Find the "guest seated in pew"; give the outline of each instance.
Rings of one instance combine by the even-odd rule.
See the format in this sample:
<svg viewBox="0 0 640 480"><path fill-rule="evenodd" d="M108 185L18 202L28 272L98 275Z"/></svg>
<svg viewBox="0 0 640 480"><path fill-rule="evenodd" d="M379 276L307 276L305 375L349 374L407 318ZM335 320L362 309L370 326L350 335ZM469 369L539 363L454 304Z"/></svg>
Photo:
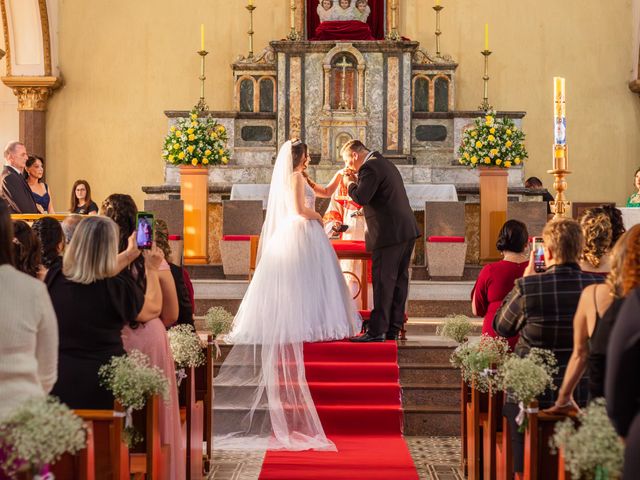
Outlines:
<svg viewBox="0 0 640 480"><path fill-rule="evenodd" d="M635 288L628 295L620 310L611 333L607 353L607 359L605 389L605 396L607 403L607 412L617 432L625 440L625 454L622 480L637 480L640 476L640 398L640 382L638 382L638 367L640 363L640 324L638 312L640 312L640 288ZM635 257L639 254L640 245L636 242L629 254ZM631 272L635 280L640 273L637 268Z"/></svg>
<svg viewBox="0 0 640 480"><path fill-rule="evenodd" d="M529 263L527 247L529 235L525 224L516 220L509 220L502 226L495 246L503 254L503 260L484 266L479 275L471 294L473 315L484 316L482 333L494 337L498 336L493 328L493 320L496 312L504 299L513 288L515 280L521 277ZM519 337L515 336L507 339L512 351Z"/></svg>
<svg viewBox="0 0 640 480"><path fill-rule="evenodd" d="M604 212L608 215L612 226L612 233L611 246L615 245L621 236L625 233L626 229L624 225L624 221L622 216L622 212L614 206L609 204L606 204L601 207Z"/></svg>
<svg viewBox="0 0 640 480"><path fill-rule="evenodd" d="M547 215L550 216L552 215L551 207L549 202L553 202L554 198L544 187L542 181L537 177L529 177L525 182L524 186L528 189L535 190L539 190L543 191L542 196L542 200L546 203L547 207Z"/></svg>
<svg viewBox="0 0 640 480"><path fill-rule="evenodd" d="M634 185L637 191L629 196L626 203L626 207L640 207L640 168L635 171L634 177Z"/></svg>
<svg viewBox="0 0 640 480"><path fill-rule="evenodd" d="M155 240L158 247L164 254L165 259L169 265L171 274L175 283L179 309L176 324L187 324L194 325L193 314L193 305L190 293L184 278L189 278L185 269L180 266L173 263L172 251L169 242L169 238L168 227L165 221L161 219L156 219L154 224L155 236Z"/></svg>
<svg viewBox="0 0 640 480"><path fill-rule="evenodd" d="M612 242L612 226L609 215L601 208L588 208L580 215L579 222L581 226L585 240L585 244L580 263L581 271L595 273L605 276L610 272L610 251L614 244Z"/></svg>
<svg viewBox="0 0 640 480"><path fill-rule="evenodd" d="M13 247L14 233L9 208L6 202L0 199L0 286L0 304L4 306L0 319L0 406L0 420L30 397L47 395L56 381L58 357L58 336L55 313L44 284L34 278L15 269L13 265Z"/></svg>
<svg viewBox="0 0 640 480"><path fill-rule="evenodd" d="M113 395L100 384L97 370L114 356L125 355L120 331L131 319L139 316L145 302L145 291L138 286L127 268L140 254L134 241L130 241L126 250L118 255L118 227L110 218L94 216L81 221L64 257L64 266L55 266L49 270L45 279L58 320L59 344L58 380L52 392L72 409L112 409L114 401ZM148 276L146 286L147 300L151 303L159 294L159 284L156 276ZM146 270L157 269L162 260L160 252L147 251L144 261Z"/></svg>
<svg viewBox="0 0 640 480"><path fill-rule="evenodd" d="M6 164L0 175L0 197L6 201L12 214L36 214L40 213L38 210L30 189L24 177L24 169L28 156L26 148L23 143L17 141L13 141L8 143L4 150L4 158Z"/></svg>
<svg viewBox="0 0 640 480"><path fill-rule="evenodd" d="M61 268L62 264L62 254L65 244L63 231L59 221L51 217L43 217L33 223L32 228L40 240L42 255L42 267L39 274L39 278L43 279L49 269L56 268Z"/></svg>
<svg viewBox="0 0 640 480"><path fill-rule="evenodd" d="M41 247L39 238L32 229L25 221L17 220L13 222L14 237L12 242L13 250L14 265L16 269L37 279L40 272L41 266Z"/></svg>
<svg viewBox="0 0 640 480"><path fill-rule="evenodd" d="M62 230L64 235L65 245L67 245L70 243L76 228L78 224L85 218L81 215L73 214L66 217L61 223Z"/></svg>
<svg viewBox="0 0 640 480"><path fill-rule="evenodd" d="M588 370L590 400L604 396L606 357L610 334L623 301L629 292L640 285L640 278L637 274L640 269L640 256L629 252L640 252L640 224L622 236L613 249L611 271L605 284L590 285L583 290L573 322L573 351L567 367L563 382L554 405L548 412L565 414L577 410L578 406L573 398L573 392L586 370Z"/></svg>
<svg viewBox="0 0 640 480"><path fill-rule="evenodd" d="M91 189L89 183L85 180L77 180L73 185L71 194L70 213L85 215L97 215L99 210L97 204L92 200L91 193Z"/></svg>
<svg viewBox="0 0 640 480"><path fill-rule="evenodd" d="M44 174L44 159L36 155L29 155L25 167L25 179L30 189L38 211L43 214L51 214L55 213L52 199L49 187L43 180Z"/></svg>
<svg viewBox="0 0 640 480"><path fill-rule="evenodd" d="M169 446L169 468L166 475L172 480L180 480L184 479L186 469L182 441L174 362L169 346L166 326L172 325L178 318L178 302L175 284L167 262L163 261L157 270L151 269L147 271L143 259L139 257L128 267L136 282L143 288L150 276L157 276L161 290L156 308L136 318L132 317L122 331L123 344L126 351L139 350L150 358L151 364L159 367L165 374L169 382L169 398L167 402L162 402L159 415L161 435L161 442ZM136 217L138 210L136 204L129 195L119 194L112 194L102 204L101 213L113 219L119 227L119 252L126 250L131 236L136 230ZM152 249L157 249L154 242Z"/></svg>
<svg viewBox="0 0 640 480"><path fill-rule="evenodd" d="M493 324L494 330L500 335L509 337L520 334L514 353L525 356L533 346L551 350L558 360L559 372L554 381L558 388L561 384L573 347L573 318L576 312L581 293L585 287L605 281L603 276L581 271L578 262L584 248L584 239L580 225L575 221L562 218L548 223L543 231L545 264L547 268L544 273L536 274L533 252L523 278L516 280L514 288L497 311ZM502 411L510 423L514 465L514 472L523 472L524 436L518 432L518 425L514 422L520 408L508 399ZM587 397L587 379L583 378L575 391L575 399L579 406L585 405ZM539 399L540 406L544 408L552 406L556 398L556 391L547 390Z"/></svg>

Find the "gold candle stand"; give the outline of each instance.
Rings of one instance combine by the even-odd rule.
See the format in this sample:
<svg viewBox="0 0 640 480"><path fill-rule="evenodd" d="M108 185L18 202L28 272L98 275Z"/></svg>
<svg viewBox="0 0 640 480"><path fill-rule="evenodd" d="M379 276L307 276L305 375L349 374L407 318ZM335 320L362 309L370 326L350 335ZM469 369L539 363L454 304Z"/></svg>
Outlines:
<svg viewBox="0 0 640 480"><path fill-rule="evenodd" d="M556 192L555 200L549 203L554 214L554 219L565 217L571 204L566 198L564 194L567 188L566 176L572 172L568 170L568 147L565 145L553 145L553 159L554 169L547 172L548 173L554 175L554 182L553 187Z"/></svg>
<svg viewBox="0 0 640 480"><path fill-rule="evenodd" d="M436 28L435 32L436 40L436 56L441 58L440 40L440 36L442 33L440 29L440 12L445 8L440 5L436 5L432 8L436 11Z"/></svg>
<svg viewBox="0 0 640 480"><path fill-rule="evenodd" d="M257 8L250 2L245 8L249 11L250 17L250 27L248 31L249 39L249 48L248 59L253 59L254 55L253 42L253 37L254 33L253 26L253 11Z"/></svg>
<svg viewBox="0 0 640 480"><path fill-rule="evenodd" d="M391 9L391 30L386 34L386 39L390 41L400 41L401 37L397 29L397 0L392 0Z"/></svg>
<svg viewBox="0 0 640 480"><path fill-rule="evenodd" d="M208 53L205 49L197 51L197 54L201 56L200 76L198 77L201 83L200 88L200 97L198 102L195 107L196 110L201 111L208 111L208 106L205 100L205 82L206 78L205 71L205 58Z"/></svg>
<svg viewBox="0 0 640 480"><path fill-rule="evenodd" d="M290 21L291 25L290 32L287 37L288 40L293 41L297 41L301 40L301 33L296 30L295 23L295 13L297 8L295 4L295 0L291 0L290 7Z"/></svg>
<svg viewBox="0 0 640 480"><path fill-rule="evenodd" d="M493 109L489 102L488 96L489 72L489 57L492 52L487 49L480 52L484 57L484 74L482 78L484 83L483 90L483 98L482 102L479 107L480 110L485 112Z"/></svg>

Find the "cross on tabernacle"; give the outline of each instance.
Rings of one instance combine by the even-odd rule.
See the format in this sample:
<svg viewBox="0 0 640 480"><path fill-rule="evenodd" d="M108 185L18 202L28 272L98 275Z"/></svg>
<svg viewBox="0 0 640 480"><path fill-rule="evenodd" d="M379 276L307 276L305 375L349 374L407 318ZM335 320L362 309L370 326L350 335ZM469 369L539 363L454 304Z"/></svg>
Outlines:
<svg viewBox="0 0 640 480"><path fill-rule="evenodd" d="M348 109L348 105L346 101L345 94L345 88L346 68L354 66L346 60L346 56L343 56L341 62L335 65L342 68L341 89L340 100L338 108L344 110Z"/></svg>

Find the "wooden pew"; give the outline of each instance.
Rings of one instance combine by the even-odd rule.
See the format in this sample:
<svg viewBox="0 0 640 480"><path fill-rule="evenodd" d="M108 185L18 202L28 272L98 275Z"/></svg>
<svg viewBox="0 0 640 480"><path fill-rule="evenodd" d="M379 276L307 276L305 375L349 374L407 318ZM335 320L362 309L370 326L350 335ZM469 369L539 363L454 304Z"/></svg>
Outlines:
<svg viewBox="0 0 640 480"><path fill-rule="evenodd" d="M488 410L488 394L480 392L472 385L470 389L470 401L466 406L467 468L467 476L468 480L478 480L482 479L482 431L486 426Z"/></svg>
<svg viewBox="0 0 640 480"><path fill-rule="evenodd" d="M206 450L203 459L204 472L209 472L211 468L213 444L212 443L212 417L213 395L213 375L216 349L215 348L213 335L208 334L205 350L206 364L195 369L194 374L195 396L195 402L202 401L204 409L203 414L203 430L202 441L206 442Z"/></svg>
<svg viewBox="0 0 640 480"><path fill-rule="evenodd" d="M572 477L570 472L566 469L564 451L561 447L558 451L558 480L571 480Z"/></svg>
<svg viewBox="0 0 640 480"><path fill-rule="evenodd" d="M485 480L496 480L498 477L498 470L504 468L500 460L502 456L504 438L502 434L504 427L502 412L504 397L503 392L490 390L487 396L488 405L487 410L486 421L481 425L482 429L483 465L483 474L482 478ZM511 443L507 437L507 443Z"/></svg>
<svg viewBox="0 0 640 480"><path fill-rule="evenodd" d="M181 382L180 390L181 418L185 419L184 430L186 438L186 459L187 479L194 480L201 480L203 475L203 431L204 405L202 400L196 400L195 377L195 368L190 368L186 370L187 377Z"/></svg>
<svg viewBox="0 0 640 480"><path fill-rule="evenodd" d="M117 403L114 410L75 410L74 413L90 424L95 453L94 460L95 480L129 480L130 475L129 468L129 451L123 440L123 425L124 413ZM61 475L56 478L66 478Z"/></svg>
<svg viewBox="0 0 640 480"><path fill-rule="evenodd" d="M137 452L130 454L130 471L131 475L137 478L143 475L147 480L162 480L166 478L168 449L161 442L159 422L160 397L157 394L149 398L144 409L138 412L134 412L134 424L138 430L141 424L144 425L144 442Z"/></svg>
<svg viewBox="0 0 640 480"><path fill-rule="evenodd" d="M68 454L63 455L56 463L51 466L51 471L56 479L92 480L96 480L95 459L95 453L93 433L93 427L91 422L86 422L86 447L82 450L74 455Z"/></svg>
<svg viewBox="0 0 640 480"><path fill-rule="evenodd" d="M467 407L471 401L471 392L469 387L463 378L461 378L461 403L460 401L461 409L461 463L460 467L462 472L463 477L467 478L468 470L468 466L467 421Z"/></svg>
<svg viewBox="0 0 640 480"><path fill-rule="evenodd" d="M501 411L500 413L500 419L498 423L501 427L500 431L496 433L496 478L499 480L511 480L512 476L511 473L513 470L513 457L510 430L510 424L507 418L503 416ZM502 406L506 400L506 394L502 393Z"/></svg>

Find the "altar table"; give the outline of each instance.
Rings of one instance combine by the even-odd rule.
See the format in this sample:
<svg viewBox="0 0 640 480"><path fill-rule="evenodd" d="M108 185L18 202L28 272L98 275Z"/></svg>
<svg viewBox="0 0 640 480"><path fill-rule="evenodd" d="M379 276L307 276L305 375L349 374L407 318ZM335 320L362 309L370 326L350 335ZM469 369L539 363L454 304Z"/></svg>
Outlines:
<svg viewBox="0 0 640 480"><path fill-rule="evenodd" d="M369 276L368 271L368 264L371 259L371 253L366 251L364 241L348 240L332 240L331 242L334 249L339 260L350 260L361 261L361 270L360 277L357 277L360 283L360 291L362 302L362 310L368 310L368 280ZM355 272L348 272L351 273L355 275Z"/></svg>

